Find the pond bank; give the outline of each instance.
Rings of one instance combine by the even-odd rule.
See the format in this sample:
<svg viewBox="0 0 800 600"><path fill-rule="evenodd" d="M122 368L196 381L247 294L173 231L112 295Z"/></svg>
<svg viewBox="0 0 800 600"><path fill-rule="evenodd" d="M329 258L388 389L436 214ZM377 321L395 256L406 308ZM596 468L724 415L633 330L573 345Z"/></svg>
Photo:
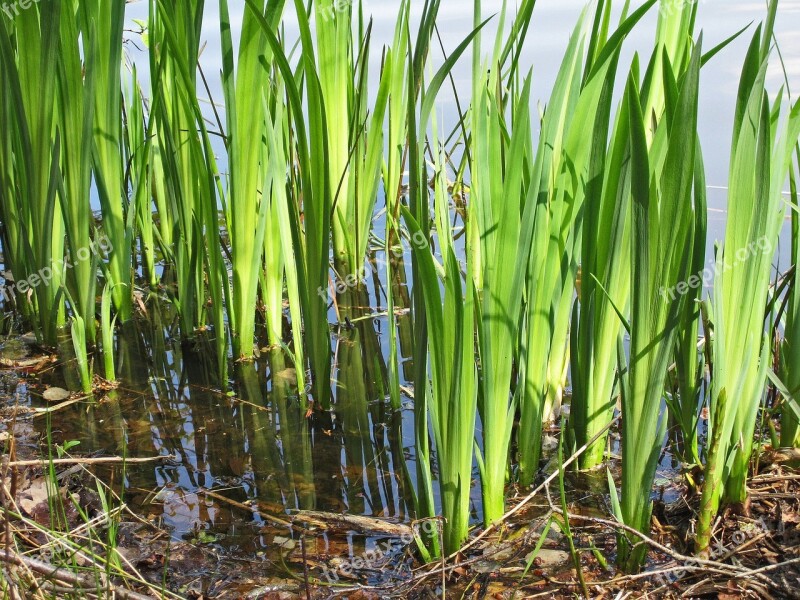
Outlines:
<svg viewBox="0 0 800 600"><path fill-rule="evenodd" d="M439 598L491 598L572 597L583 593L570 547L578 552L585 587L592 598L616 597L620 592L659 598L686 597L739 598L792 597L800 575L800 473L785 462L796 457L764 453L759 474L750 480L751 502L737 514L729 510L718 520L712 552L705 563L688 556L698 498L683 482L683 476L663 479L652 531L646 542L653 550L645 574L618 577L613 570L615 531L600 473L594 486L567 473L565 493L572 545L560 528L563 512L554 462L549 463L550 482L532 497L520 490L508 500L514 514L497 528L448 561L424 566L414 556L409 526L426 526L388 517L336 518L335 513L288 510L280 503L241 495L242 477L189 491L178 485L138 489L139 472L174 468L175 456L129 458L126 472L118 467L127 449L108 460L108 451L81 458L82 446L64 437L68 412L95 410L120 402L117 390L100 390L94 409L77 395L62 399L49 382L53 365L47 353L21 341L23 351L9 359L0 374L4 394L0 443L3 448L3 507L14 515L3 524L9 549L28 560L27 567L4 565L9 585L23 591L39 584L46 597L82 597L64 593L64 585L92 584L83 597L98 596L97 580L137 594L166 598ZM181 519L196 523L194 529L176 534L173 524ZM40 564L62 567L53 578L43 577ZM50 454L58 464L33 465ZM35 399L46 395L60 400L50 404ZM50 429L41 426L52 408ZM123 438L135 442L129 430ZM190 514L167 514L189 509Z"/></svg>

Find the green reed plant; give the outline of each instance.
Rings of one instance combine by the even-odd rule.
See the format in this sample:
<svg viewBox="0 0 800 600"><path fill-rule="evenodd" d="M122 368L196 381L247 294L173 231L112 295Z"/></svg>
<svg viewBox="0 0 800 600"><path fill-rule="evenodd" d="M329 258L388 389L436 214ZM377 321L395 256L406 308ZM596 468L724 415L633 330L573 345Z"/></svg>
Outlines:
<svg viewBox="0 0 800 600"><path fill-rule="evenodd" d="M161 144L156 142L159 138L158 120L149 117L145 134L144 165L150 168L143 171L139 169L140 177L135 181L139 184L134 188L138 217L140 244L142 248L142 259L145 267L153 269L149 276L150 287L156 289L159 283L159 278L156 268L158 258L157 249L164 255L163 248L174 248L174 237L176 230L174 216L169 208L167 188L168 179L165 173L165 163ZM153 100L158 103L160 95Z"/></svg>
<svg viewBox="0 0 800 600"><path fill-rule="evenodd" d="M90 200L92 173L93 136L92 132L95 65L92 54L88 53L84 78L77 16L73 7L68 2L60 12L60 35L57 130L62 141L60 202L62 209L72 267L66 273L72 311L80 317L85 327L85 340L94 345L96 326L95 314L96 310L97 256L93 250L91 260L78 260L79 253L95 248L92 238L94 223Z"/></svg>
<svg viewBox="0 0 800 600"><path fill-rule="evenodd" d="M350 167L351 152L356 153L357 147L351 134L351 128L356 129L363 125L359 121L361 105L356 96L356 73L358 58L355 54L359 42L354 43L353 3L349 2L341 3L334 0L319 0L314 3L317 47L318 70L326 120L328 127L328 178L334 205L334 215L331 225L336 262L349 273L357 273L356 256L356 241L347 230L359 233L355 218L355 194L351 192L352 173ZM355 35L363 34L362 30Z"/></svg>
<svg viewBox="0 0 800 600"><path fill-rule="evenodd" d="M467 268L467 288L465 294L459 263L451 246L448 250L445 265L436 265L429 246L415 241L413 245L414 254L425 299L425 318L431 340L436 340L430 347L431 385L419 391L430 395L429 405L435 443L438 451L439 489L443 514L445 518L443 538L444 552L455 552L466 539L469 525L469 501L472 477L473 443L478 390L474 350L475 325L473 292L468 288L471 277L469 262ZM424 240L421 229L408 211L403 209L407 225L417 240ZM440 269L444 270L444 295L440 291ZM437 543L430 548L433 555L438 553ZM417 458L423 461L430 459L429 455L422 455ZM423 399L419 396L415 396L418 402Z"/></svg>
<svg viewBox="0 0 800 600"><path fill-rule="evenodd" d="M643 104L636 80L638 71L635 65L629 78L619 119L627 121L627 126L617 131L627 132L629 143L623 160L629 162L631 189L631 302L629 358L626 363L621 341L619 355L622 379L622 486L617 515L623 523L645 534L649 531L652 507L648 492L652 487L666 432L667 418L662 406L665 378L672 358L685 297L672 299L662 289L676 287L689 277L692 260L685 248L695 246L695 214L706 212L703 188L695 195L695 182L702 184L705 178L696 174L702 163L697 158L697 119L701 45L700 40L696 45L690 66L680 81L676 80L666 51L657 50L654 59L664 66L659 70L664 82L666 115L654 132L652 146L648 147ZM643 565L648 547L624 533L619 535L618 564L629 573Z"/></svg>
<svg viewBox="0 0 800 600"><path fill-rule="evenodd" d="M384 122L387 114L390 89L397 86L392 68L382 71L375 100L368 106L371 25L365 26L362 5L334 0L319 0L315 5L318 70L328 126L329 156L328 166L334 210L331 224L334 254L337 266L347 274L360 274L363 270L380 180L384 146ZM399 10L401 22L407 9L401 2Z"/></svg>
<svg viewBox="0 0 800 600"><path fill-rule="evenodd" d="M195 330L205 325L205 306L204 265L205 244L203 210L205 204L216 206L216 186L208 176L215 171L204 153L203 142L198 125L196 74L204 1L192 0L175 5L151 0L149 25L151 70L154 75L154 90L160 97L149 117L156 121L155 128L165 183L163 191L166 211L174 217L173 245L161 245L164 254L175 271L177 289L172 299L178 309L183 337L191 337ZM149 202L141 212L150 212Z"/></svg>
<svg viewBox="0 0 800 600"><path fill-rule="evenodd" d="M477 409L477 379L475 357L474 289L470 263L468 258L466 285L461 281L461 270L454 253L450 226L438 231L439 240L445 250L443 265L433 257L430 245L431 220L426 163L426 135L438 93L450 71L469 46L482 24L456 48L425 86L423 75L431 37L439 7L438 0L425 0L416 45L408 50L409 75L408 79L409 185L409 208L401 207L406 224L411 234L414 282L413 300L415 357L414 389L415 397L415 428L417 463L417 488L414 499L417 518L423 519L436 517L430 461L431 457L428 422L430 417L437 452L442 513L445 519L443 537L444 551L453 553L467 537L469 520L469 498L472 474L475 414ZM437 557L442 550L437 536L429 535L419 541L418 546L424 558ZM440 148L435 130L430 142L432 148ZM444 194L438 194L439 202L444 201Z"/></svg>
<svg viewBox="0 0 800 600"><path fill-rule="evenodd" d="M481 399L482 449L479 455L483 497L484 521L488 526L504 514L505 484L512 430L516 408L510 394L513 356L518 335L525 269L508 272L505 266L524 264L529 254L533 230L534 202L523 186L532 137L529 106L531 78L527 77L513 107L513 131L505 121L506 110L499 91L497 75L488 75L473 102L472 120L473 134L471 149L473 158L471 188L472 210L467 228L476 228L477 232L467 234L468 243L480 239L480 252L468 248L468 256L481 256L483 288L478 290L481 302L478 308L478 336L481 360Z"/></svg>
<svg viewBox="0 0 800 600"><path fill-rule="evenodd" d="M92 151L94 179L103 215L103 229L113 248L109 254L108 275L114 284L113 291L114 304L123 322L132 317L132 253L134 224L129 215L129 200L125 173L127 168L123 155L124 131L122 108L122 42L126 0L88 0L80 3L78 8L80 31L84 44L84 54L92 58L94 71L92 88L93 98L92 117L94 142Z"/></svg>
<svg viewBox="0 0 800 600"><path fill-rule="evenodd" d="M0 174L0 237L3 248L4 269L8 271L17 263L23 259L23 240L21 228L15 225L20 222L20 207L14 196L17 178L17 170L13 161L8 160L12 155L16 139L15 124L18 116L16 106L12 101L12 87L8 79L8 72L5 67L0 72L3 84L0 88L0 108L2 116L0 120L0 129L3 158ZM0 25L0 40L8 44L8 55L13 56L8 22L4 21ZM4 303L8 306L14 298L7 293L4 297ZM3 59L5 65L5 53Z"/></svg>
<svg viewBox="0 0 800 600"><path fill-rule="evenodd" d="M268 146L272 149L264 185L264 200L269 202L267 218L267 233L265 237L265 261L262 288L265 305L268 337L271 344L277 346L282 344L283 306L284 280L291 318L294 347L294 358L299 389L305 391L305 354L302 335L301 297L297 272L295 250L292 243L291 206L285 175L288 153L286 148L287 144L288 128L284 114L285 108L276 103L275 114L275 128L268 119L266 130Z"/></svg>
<svg viewBox="0 0 800 600"><path fill-rule="evenodd" d="M570 321L576 289L575 285L577 281L579 249L573 247L570 252L573 258L569 268L571 286L563 286L561 298L555 299L552 340L547 369L547 381L544 393L544 402L542 412L543 425L547 423L555 423L558 419L562 412L564 395L568 382L570 355ZM577 235L573 237L573 242L579 242L581 236Z"/></svg>
<svg viewBox="0 0 800 600"><path fill-rule="evenodd" d="M714 325L710 418L710 438L696 544L697 552L708 552L713 520L721 503L744 503L747 497L746 483L754 441L756 422L769 368L771 349L765 330L764 318L770 281L771 263L786 209L781 193L791 165L791 156L800 134L800 103L794 105L789 115L781 121L783 98L780 93L772 103L764 88L777 5L774 0L769 6L766 24L755 33L744 62L737 99L731 154L727 225L724 245L716 256L717 276L715 281L712 316Z"/></svg>
<svg viewBox="0 0 800 600"><path fill-rule="evenodd" d="M59 70L58 62L61 2L45 1L18 14L13 20L4 14L0 17L0 73L2 77L3 135L2 152L5 166L2 210L9 245L4 246L6 268L14 272L16 294L23 314L31 320L38 338L50 345L56 345L58 328L66 324L63 295L60 291L63 279L64 227L57 191L60 183L61 140L59 136L53 137L56 109L55 102ZM32 278L38 278L39 283L34 286Z"/></svg>
<svg viewBox="0 0 800 600"><path fill-rule="evenodd" d="M473 265L474 284L479 298L477 321L479 351L481 359L479 408L482 428L482 447L478 455L482 486L484 521L488 526L504 514L505 487L512 430L519 399L513 394L512 375L513 361L519 350L525 269L517 269L512 275L507 272L506 265L525 265L530 255L537 209L535 184L529 184L531 165L533 157L530 115L530 74L520 86L517 82L518 54L508 59L514 44L521 44L532 14L533 3L523 4L506 40L505 36L507 5L503 2L491 63L480 63L480 32L476 37L473 53L473 94L470 121L472 131L467 150L471 180L470 189L470 209L466 224L467 254ZM480 25L481 3L476 0L474 7L476 27ZM439 216L440 228L446 225L446 216Z"/></svg>
<svg viewBox="0 0 800 600"><path fill-rule="evenodd" d="M101 322L102 353L104 368L104 376L107 381L116 381L116 373L114 359L114 331L116 319L116 315L112 316L112 299L110 286L108 284L104 287L101 299L101 310L100 308Z"/></svg>
<svg viewBox="0 0 800 600"><path fill-rule="evenodd" d="M391 46L385 49L382 64L381 81L390 80L386 125L386 139L387 149L382 165L382 178L387 210L395 220L399 217L398 203L401 193L403 175L402 171L406 161L408 151L407 144L407 104L408 82L411 75L407 58L407 41L409 37L409 22L410 4L409 0L402 0L398 13L398 17Z"/></svg>
<svg viewBox="0 0 800 600"><path fill-rule="evenodd" d="M183 21L175 21L171 12L151 4L151 19L156 12L160 18L165 48L164 55L169 57L178 86L185 93L178 95L178 100L185 103L177 113L193 127L192 132L182 132L187 136L179 139L188 150L191 159L185 167L191 174L190 179L195 189L194 204L175 211L181 214L188 212L190 216L168 221L175 224L175 235L180 235L180 223L187 226L190 219L194 243L178 249L180 271L194 272L199 281L187 284L185 273L180 277L179 292L193 299L196 311L190 311L178 301L179 313L183 319L184 335L190 335L192 321L186 318L194 313L200 328L204 327L209 312L215 333L218 369L222 386L226 385L228 360L226 306L231 307L231 291L227 264L223 256L224 247L220 231L220 217L217 198L226 199L208 130L197 97L185 95L186 90L196 90L195 72L197 55L180 50L188 45L192 48L191 35L184 32L182 38L178 30L195 26L203 12L195 6L195 12L183 13ZM155 135L157 118L151 118L148 123L148 132L144 150L145 156L152 157L159 174L176 173L178 163L161 160ZM147 190L152 190L156 197L156 206L175 205L184 202L173 197L171 205L163 199L167 189L141 172L138 179L141 184L137 191L137 202L145 202ZM157 94L151 107L151 115L161 115L168 120L171 112L160 105L169 105L171 98L163 94ZM164 234L174 237L162 221L159 231L165 256L175 256L166 246ZM157 78L164 77L165 58L158 65ZM209 298L206 302L206 284ZM173 179L179 181L177 174Z"/></svg>
<svg viewBox="0 0 800 600"><path fill-rule="evenodd" d="M686 292L681 308L675 351L675 367L671 390L666 397L670 416L679 429L679 438L676 450L685 464L699 465L701 460L699 438L705 376L705 352L698 352L699 328L702 316L707 232L707 210L699 210L699 206L705 203L704 191L705 186L702 152L698 144L697 151L698 166L695 171L696 184L695 189L695 231L693 244L689 249L689 288ZM665 289L658 290L661 295L668 295L671 300L673 295Z"/></svg>
<svg viewBox="0 0 800 600"><path fill-rule="evenodd" d="M82 389L84 393L88 394L92 392L92 382L91 367L86 349L87 345L87 340L85 332L86 328L83 318L76 314L72 316L70 331L72 341L75 354L76 367L79 375Z"/></svg>
<svg viewBox="0 0 800 600"><path fill-rule="evenodd" d="M425 106L423 71L428 54L431 36L440 4L439 0L426 0L422 12L416 44L412 46L411 37L407 38L406 62L408 70L405 114L408 151L408 197L409 209L427 239L430 235L430 208L427 187L424 144L428 123L432 110L430 106L419 113L419 105ZM428 373L429 351L429 328L426 312L426 295L422 286L414 285L411 306L413 316L414 400L415 449L417 458L416 489L413 493L414 511L417 518L434 518L436 513L431 462L430 432L428 423L430 406L436 399L430 397L430 383ZM417 545L420 553L426 561L440 554L442 543L438 536L429 535L418 540ZM415 282L419 280L423 255L419 258L412 252L412 277ZM394 202L399 211L402 206L399 199ZM464 506L461 502L455 501L453 505Z"/></svg>
<svg viewBox="0 0 800 600"><path fill-rule="evenodd" d="M275 103L275 119L279 128L272 130L271 119L267 119L267 128L271 130L266 137L268 143L263 146L262 182L262 193L261 202L266 204L266 225L264 239L264 263L260 273L261 287L261 297L263 301L267 333L270 345L277 346L281 344L283 335L284 299L284 279L283 274L286 268L285 241L291 241L291 231L287 228L281 229L280 211L288 206L288 198L285 173L281 173L282 168L285 172L286 158L284 135L284 108L282 103ZM295 301L289 305L299 310L299 303L295 297ZM291 244L287 248L291 257ZM288 219L284 224L288 226Z"/></svg>
<svg viewBox="0 0 800 600"><path fill-rule="evenodd" d="M622 326L619 315L628 313L630 288L630 216L628 211L630 182L622 177L618 157L604 161L604 173L595 173L597 183L586 206L586 220L582 228L581 297L574 314L571 343L571 372L573 379L573 394L570 416L570 432L577 448L596 438L580 459L579 468L590 469L602 465L608 436L597 437L613 419L616 402L614 394L617 362L616 349ZM662 0L655 44L656 54L665 51L676 73L685 71L687 40L691 35L696 7L695 3L680 3L679 7L669 0ZM662 118L665 92L660 74L663 67L660 61L654 61L648 79L651 83L644 92L642 111L649 123L658 124ZM609 153L613 156L624 152L627 136L616 130ZM648 125L646 132L648 146L651 142L655 127ZM653 3L648 3L635 13L651 7Z"/></svg>
<svg viewBox="0 0 800 600"><path fill-rule="evenodd" d="M406 58L407 42L409 35L409 21L410 5L409 0L401 0L392 45L384 51L381 80L389 81L386 132L387 149L381 166L383 190L385 201L385 228L384 251L386 259L386 281L392 281L395 252L402 252L399 212L402 184L402 170L407 154L407 122L406 118L409 70ZM389 339L388 384L392 407L397 411L401 406L401 399L397 331L398 325L395 313L396 302L393 285L388 285L386 291Z"/></svg>
<svg viewBox="0 0 800 600"><path fill-rule="evenodd" d="M159 1L151 4L151 26L163 40L161 59L153 66L157 69L156 88L160 90L152 105L145 151L172 185L161 187L154 181L151 188L144 172L140 177L143 190L151 189L158 194L163 194L160 204L167 207L174 227L168 238L181 240L171 248L164 241L165 224L160 225L161 246L165 256L172 259L177 275L177 297L173 296L181 321L183 335L190 338L210 320L214 327L219 376L222 383L227 380L228 337L225 308L231 306L231 289L220 230L220 215L217 198L225 198L208 129L198 100L196 77L202 3L187 5L177 13ZM170 85L162 86L164 79L171 81ZM162 135L151 135L160 130Z"/></svg>
<svg viewBox="0 0 800 600"><path fill-rule="evenodd" d="M781 379L788 395L784 400L781 412L781 430L780 443L782 447L800 447L800 421L789 403L800 397L800 368L797 363L800 359L800 352L798 348L800 341L800 215L800 204L798 195L797 180L800 169L800 145L795 152L797 170L792 167L790 171L791 245L792 272L785 317L784 336L780 348L780 371Z"/></svg>
<svg viewBox="0 0 800 600"><path fill-rule="evenodd" d="M294 204L289 212L291 232L295 255L294 270L288 277L296 277L302 308L305 347L310 359L316 400L325 408L329 407L331 394L330 383L331 361L330 330L327 318L327 296L323 292L327 289L329 280L330 218L332 207L331 183L328 175L328 148L327 127L322 90L316 68L316 61L308 16L301 1L296 0L295 6L300 26L302 50L299 68L303 75L306 109L292 69L269 23L270 10L265 15L256 11L253 0L247 1L270 48L286 88L290 120L295 140L289 164L299 165L299 171L292 172L289 185L294 197L302 197L302 218L299 205Z"/></svg>
<svg viewBox="0 0 800 600"><path fill-rule="evenodd" d="M538 470L543 421L550 418L565 374L570 308L573 301L578 261L580 257L580 232L584 202L589 182L593 181L592 145L587 143L583 127L573 127L573 123L591 123L599 138L606 140L618 49L628 31L643 13L635 16L610 38L598 24L611 5L600 4L592 27L589 46L600 49L608 43L611 50L601 55L585 51L587 35L584 15L579 21L573 33L542 122L542 130L531 175L536 211L533 244L526 259L527 265L523 336L521 343L519 457L519 474L522 485L530 485ZM593 75L584 81L584 74L591 71ZM591 62L599 61L593 70Z"/></svg>
<svg viewBox="0 0 800 600"><path fill-rule="evenodd" d="M275 31L283 11L284 0L262 0L248 4L244 12L238 58L235 64L228 4L226 0L220 3L220 28L223 58L222 74L226 108L229 179L226 208L226 217L230 241L233 276L231 302L228 315L233 339L234 357L248 359L253 357L256 308L260 268L262 260L267 203L259 201L263 135L267 109L265 98L270 82L263 72L262 59L268 63L273 53L261 28L258 17L265 18L270 32Z"/></svg>
<svg viewBox="0 0 800 600"><path fill-rule="evenodd" d="M202 220L205 226L204 233L206 242L205 265L209 300L205 303L210 304L208 310L213 324L219 376L223 387L227 387L228 357L228 323L226 307L231 306L231 291L228 267L224 254L224 245L220 228L220 212L216 203L206 202L201 205ZM224 192L209 133L199 113L198 105L194 105L198 111L198 121L202 135L204 156L210 168L206 175L210 187L216 183L217 197L224 198ZM297 378L302 384L303 380L302 375Z"/></svg>
<svg viewBox="0 0 800 600"><path fill-rule="evenodd" d="M129 84L123 87L123 108L126 118L124 155L128 170L131 195L135 209L135 235L138 241L138 250L135 254L144 277L153 289L157 286L159 279L157 270L156 245L156 226L153 212L151 179L148 173L156 168L153 164L153 143L148 137L150 123L155 124L155 119L145 119L145 102L138 78L138 71L135 64L131 66L131 74ZM163 183L165 179L162 168L158 175Z"/></svg>

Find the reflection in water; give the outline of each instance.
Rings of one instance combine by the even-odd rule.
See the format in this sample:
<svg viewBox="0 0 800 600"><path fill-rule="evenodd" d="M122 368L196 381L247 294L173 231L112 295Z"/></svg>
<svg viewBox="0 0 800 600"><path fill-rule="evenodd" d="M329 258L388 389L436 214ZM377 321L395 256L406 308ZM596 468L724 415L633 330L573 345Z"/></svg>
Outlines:
<svg viewBox="0 0 800 600"><path fill-rule="evenodd" d="M136 512L170 529L173 539L215 544L218 549L251 554L261 552L277 561L275 537L291 535L285 528L279 531L265 515L282 516L296 510L319 510L380 516L406 521L408 510L403 481L407 449L402 441L403 413L391 411L386 388L387 372L379 329L387 320L370 316L381 294L381 282L375 277L373 299L365 288L347 290L336 302L342 323L336 338L335 403L332 412L309 411L307 400L298 393L293 362L281 349L271 349L254 362L235 365L234 393L220 393L214 341L201 336L192 343L180 343L174 309L156 301L147 303L147 317L122 326L117 340L116 357L121 387L91 405L76 405L63 410L52 427L55 441L80 440L80 452L144 457L171 455L174 461L129 466L124 474L126 504ZM372 542L363 536L349 535L346 543L352 553L363 552ZM123 474L108 466L97 471L107 481L121 482ZM404 282L393 282L401 309L407 296ZM398 320L399 339L408 337L409 319ZM61 375L65 380L75 376L67 363ZM323 548L336 543L326 535Z"/></svg>
<svg viewBox="0 0 800 600"><path fill-rule="evenodd" d="M400 509L395 505L390 473L383 444L374 443L382 438L387 418L383 383L386 379L386 371L374 326L371 320L361 320L369 311L369 300L365 288L359 287L345 290L338 298L340 319L349 325L340 328L335 350L336 364L336 403L334 414L336 421L335 434L340 436L344 451L342 466L345 498L349 512L382 516L395 516Z"/></svg>

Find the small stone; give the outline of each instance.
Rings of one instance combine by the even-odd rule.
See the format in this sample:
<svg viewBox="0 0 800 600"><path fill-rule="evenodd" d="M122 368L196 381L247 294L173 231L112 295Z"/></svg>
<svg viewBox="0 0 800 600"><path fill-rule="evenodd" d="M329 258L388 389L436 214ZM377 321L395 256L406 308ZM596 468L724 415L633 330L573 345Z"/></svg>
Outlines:
<svg viewBox="0 0 800 600"><path fill-rule="evenodd" d="M544 567L555 567L566 563L570 558L569 553L560 550L540 549L535 558L537 566ZM530 560L532 553L526 556L526 561Z"/></svg>
<svg viewBox="0 0 800 600"><path fill-rule="evenodd" d="M46 401L51 402L59 402L65 400L70 397L70 392L62 388L58 387L50 387L43 393L43 397Z"/></svg>

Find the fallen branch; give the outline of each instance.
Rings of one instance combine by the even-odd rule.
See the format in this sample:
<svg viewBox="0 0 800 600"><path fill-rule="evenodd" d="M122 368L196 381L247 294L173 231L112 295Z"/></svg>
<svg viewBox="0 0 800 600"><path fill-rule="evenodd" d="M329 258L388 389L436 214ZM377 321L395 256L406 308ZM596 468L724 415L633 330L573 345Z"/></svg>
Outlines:
<svg viewBox="0 0 800 600"><path fill-rule="evenodd" d="M751 482L757 484L761 484L778 483L792 481L800 481L800 475L784 475L764 474L762 475L758 475L752 478Z"/></svg>
<svg viewBox="0 0 800 600"><path fill-rule="evenodd" d="M89 397L84 397L80 398L74 398L60 403L56 405L45 408L32 408L36 412L32 415L34 419L48 415L65 408L75 404L84 400Z"/></svg>
<svg viewBox="0 0 800 600"><path fill-rule="evenodd" d="M395 523L382 519L366 516L314 511L300 511L292 515L293 521L298 521L310 526L325 530L355 531L361 534L371 536L380 535L399 538L406 537L410 540L413 536L413 529L407 525Z"/></svg>
<svg viewBox="0 0 800 600"><path fill-rule="evenodd" d="M293 531L303 531L288 521L261 511L257 507L235 501L222 495L209 490L199 490L198 492L208 497L230 505L243 511L254 514L275 525L285 527Z"/></svg>
<svg viewBox="0 0 800 600"><path fill-rule="evenodd" d="M775 449L769 449L763 452L760 457L761 464L776 464L795 463L800 461L800 449L794 448L779 448Z"/></svg>
<svg viewBox="0 0 800 600"><path fill-rule="evenodd" d="M81 589L97 589L97 581L93 578L80 576L62 567L57 567L45 562L18 554L7 548L0 552L0 561L25 568L40 575L46 579L69 585ZM153 600L153 597L140 594L109 583L104 583L105 591L122 600Z"/></svg>
<svg viewBox="0 0 800 600"><path fill-rule="evenodd" d="M176 460L177 456L169 455L163 456L139 458L111 457L85 458L73 458L55 459L49 460L45 459L16 461L9 461L1 466L5 467L13 468L18 467L45 467L51 465L87 465L110 464L142 464L156 462Z"/></svg>
<svg viewBox="0 0 800 600"><path fill-rule="evenodd" d="M792 565L800 564L800 558L795 558L784 562L759 568L753 570L749 570L743 573L742 577L750 577L762 575L764 573L781 569L786 567Z"/></svg>

